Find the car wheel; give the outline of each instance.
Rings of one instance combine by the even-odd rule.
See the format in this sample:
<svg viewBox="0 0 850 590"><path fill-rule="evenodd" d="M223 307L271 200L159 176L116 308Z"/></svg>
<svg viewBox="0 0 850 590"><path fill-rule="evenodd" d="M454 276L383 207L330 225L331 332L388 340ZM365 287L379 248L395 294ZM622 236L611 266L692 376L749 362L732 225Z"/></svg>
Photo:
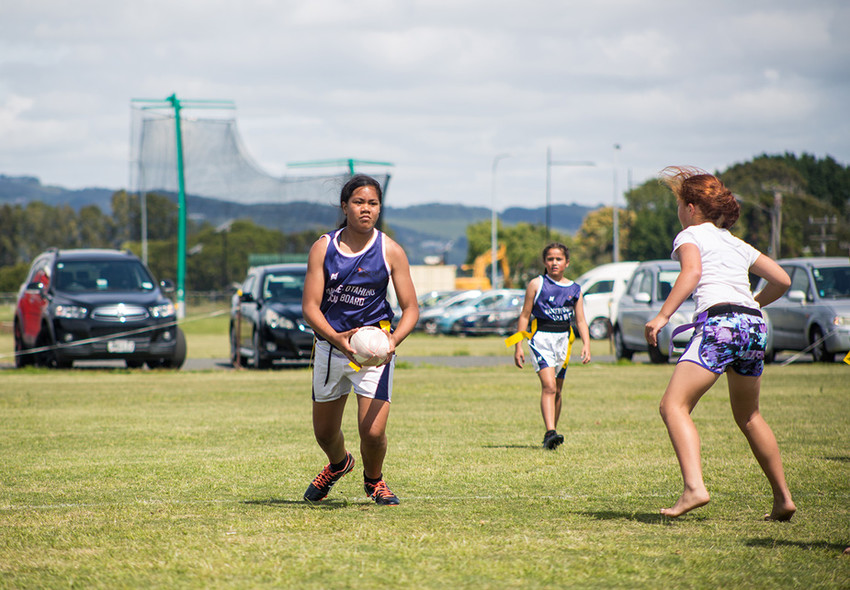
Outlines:
<svg viewBox="0 0 850 590"><path fill-rule="evenodd" d="M31 355L26 353L26 347L23 342L20 327L16 324L14 328L14 338L15 364L16 368L22 368L32 363L32 359Z"/></svg>
<svg viewBox="0 0 850 590"><path fill-rule="evenodd" d="M261 344L259 334L259 332L255 330L253 336L253 366L257 369L266 369L270 367L270 362L261 356Z"/></svg>
<svg viewBox="0 0 850 590"><path fill-rule="evenodd" d="M602 317L598 317L591 321L589 325L589 334L592 339L599 340L607 338L609 334L609 322L608 318Z"/></svg>
<svg viewBox="0 0 850 590"><path fill-rule="evenodd" d="M649 346L648 351L651 362L655 364L668 364L668 356L663 354L658 346Z"/></svg>
<svg viewBox="0 0 850 590"><path fill-rule="evenodd" d="M811 352L813 357L814 362L827 363L832 363L834 360L834 353L827 352L826 343L823 337L823 331L817 325L811 330L810 343L813 347Z"/></svg>
<svg viewBox="0 0 850 590"><path fill-rule="evenodd" d="M161 366L165 368L179 369L185 362L187 354L187 348L185 336L182 330L178 327L176 331L177 332L175 348L172 357L168 358L162 359Z"/></svg>
<svg viewBox="0 0 850 590"><path fill-rule="evenodd" d="M615 355L618 360L631 360L634 353L635 352L627 348L623 340L622 334L619 329L615 328L614 334L615 350Z"/></svg>
<svg viewBox="0 0 850 590"><path fill-rule="evenodd" d="M53 350L53 343L50 338L47 326L43 326L35 343L36 348L41 350L34 354L34 363L36 366L47 367L55 367L55 356Z"/></svg>
<svg viewBox="0 0 850 590"><path fill-rule="evenodd" d="M127 368L133 369L137 369L140 368L144 365L144 361L137 360L133 359L129 359L125 360Z"/></svg>

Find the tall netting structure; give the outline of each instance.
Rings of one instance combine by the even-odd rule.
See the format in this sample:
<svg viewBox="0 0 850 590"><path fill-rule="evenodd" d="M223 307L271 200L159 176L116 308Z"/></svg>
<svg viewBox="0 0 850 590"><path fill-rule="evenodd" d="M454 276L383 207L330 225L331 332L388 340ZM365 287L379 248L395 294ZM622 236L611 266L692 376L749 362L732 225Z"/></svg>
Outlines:
<svg viewBox="0 0 850 590"><path fill-rule="evenodd" d="M263 171L246 150L237 128L235 104L229 101L179 100L173 95L165 99L132 99L131 104L131 134L130 191L138 195L141 203L143 258L147 258L147 237L145 195L152 192L179 194L179 208L177 294L179 313L183 313L183 289L185 262L185 227L187 194L245 204L270 203L274 204L299 202L337 206L340 188L353 173L355 164L389 166L385 163L353 160L332 160L291 165L301 172L278 177ZM346 170L321 175L305 173L304 169L332 165ZM389 173L369 173L383 185L385 193L390 179ZM332 225L337 221L331 218L328 225Z"/></svg>

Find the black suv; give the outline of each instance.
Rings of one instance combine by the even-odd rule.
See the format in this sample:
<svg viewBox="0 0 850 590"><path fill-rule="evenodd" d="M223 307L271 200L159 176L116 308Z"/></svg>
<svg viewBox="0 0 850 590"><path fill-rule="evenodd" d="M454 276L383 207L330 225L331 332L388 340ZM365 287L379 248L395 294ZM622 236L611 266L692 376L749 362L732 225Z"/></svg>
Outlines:
<svg viewBox="0 0 850 590"><path fill-rule="evenodd" d="M310 363L313 344L313 330L303 321L302 304L303 289L307 268L307 264L274 264L250 268L238 293L234 295L231 306L230 335L231 361L245 366L250 362L256 368L268 368L274 361L283 360L295 364Z"/></svg>
<svg viewBox="0 0 850 590"><path fill-rule="evenodd" d="M14 321L15 358L17 367L32 364L65 368L71 366L74 360L124 359L128 367L141 367L145 362L150 367L180 368L186 359L185 335L177 326L174 304L163 294L174 289L167 280L158 285L145 265L130 252L100 249L59 250L50 248L35 259L19 292Z"/></svg>

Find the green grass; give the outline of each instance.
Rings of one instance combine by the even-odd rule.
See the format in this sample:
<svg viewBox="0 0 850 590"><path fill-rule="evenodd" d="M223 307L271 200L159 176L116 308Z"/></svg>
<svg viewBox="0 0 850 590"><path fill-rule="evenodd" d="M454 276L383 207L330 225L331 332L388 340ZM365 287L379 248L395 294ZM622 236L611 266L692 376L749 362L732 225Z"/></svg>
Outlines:
<svg viewBox="0 0 850 590"><path fill-rule="evenodd" d="M600 364L570 368L561 426L567 441L555 452L542 451L538 383L532 371L504 367L481 369L404 368L397 371L385 475L403 503L395 509L375 506L364 496L359 467L336 486L327 500L311 507L300 500L304 489L325 461L313 439L310 423L310 370L241 371L9 370L0 375L0 588L39 587L547 588L551 587L686 588L848 588L850 557L840 555L850 541L850 433L846 385L850 367L837 364L770 367L764 379L763 412L777 435L799 512L790 523L762 522L761 517L771 506L768 486L731 417L723 382L706 396L693 414L702 436L705 474L713 502L676 521L661 519L657 509L673 504L681 489L680 475L656 405L673 367ZM345 417L344 428L354 454L358 445L352 404Z"/></svg>

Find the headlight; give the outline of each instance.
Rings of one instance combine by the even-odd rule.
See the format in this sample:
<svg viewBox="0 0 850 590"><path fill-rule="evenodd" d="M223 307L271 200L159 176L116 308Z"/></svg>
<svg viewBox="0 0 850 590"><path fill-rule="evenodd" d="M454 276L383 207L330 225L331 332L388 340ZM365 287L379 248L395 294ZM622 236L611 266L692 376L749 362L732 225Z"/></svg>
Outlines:
<svg viewBox="0 0 850 590"><path fill-rule="evenodd" d="M84 319L87 314L87 309L84 307L72 305L57 305L55 308L55 313L56 317L71 319Z"/></svg>
<svg viewBox="0 0 850 590"><path fill-rule="evenodd" d="M168 303L151 307L150 310L151 316L155 318L164 318L171 317L175 315L175 309L174 305L170 301Z"/></svg>
<svg viewBox="0 0 850 590"><path fill-rule="evenodd" d="M293 329L296 327L294 322L288 318L270 309L265 313L265 321L267 325L273 329L281 328L282 329Z"/></svg>

